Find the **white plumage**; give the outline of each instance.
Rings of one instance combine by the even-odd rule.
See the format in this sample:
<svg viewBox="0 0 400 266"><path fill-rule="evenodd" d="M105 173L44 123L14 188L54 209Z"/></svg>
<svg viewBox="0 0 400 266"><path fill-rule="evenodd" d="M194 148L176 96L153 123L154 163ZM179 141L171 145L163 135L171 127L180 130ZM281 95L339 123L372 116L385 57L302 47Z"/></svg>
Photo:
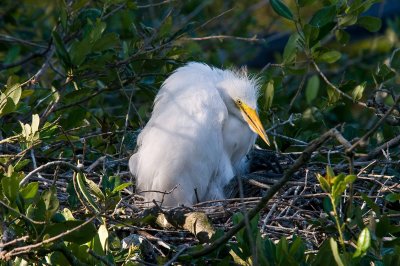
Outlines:
<svg viewBox="0 0 400 266"><path fill-rule="evenodd" d="M138 137L138 143L137 152L129 159L129 167L131 172L136 178L136 184L138 191L149 201L156 200L164 205L171 206L181 204L190 205L197 202L195 190L200 201L224 198L223 187L238 173L242 173L247 170L246 155L255 142L256 132L269 144L263 128L256 113L258 93L258 86L255 80L250 78L244 73L210 67L204 64L192 62L178 69L165 81L156 97L151 118ZM169 191L176 187L171 193L165 195L156 191Z"/></svg>

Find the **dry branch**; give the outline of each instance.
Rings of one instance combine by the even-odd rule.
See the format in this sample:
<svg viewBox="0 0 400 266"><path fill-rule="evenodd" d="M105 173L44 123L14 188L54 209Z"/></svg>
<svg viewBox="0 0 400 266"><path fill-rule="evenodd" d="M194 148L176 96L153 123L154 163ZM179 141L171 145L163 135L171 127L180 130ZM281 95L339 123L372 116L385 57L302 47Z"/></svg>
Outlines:
<svg viewBox="0 0 400 266"><path fill-rule="evenodd" d="M284 174L283 178L281 179L266 192L265 196L263 196L256 206L247 213L248 220L250 220L265 207L268 202L290 179L305 163L307 163L311 156L314 151L321 147L321 145L334 135L336 129L332 129L325 133L319 138L310 143L300 156L295 162ZM210 253L228 241L232 237L240 230L245 226L245 218L237 224L231 228L228 232L218 239L211 244L205 247L201 250L188 253L189 256L196 258L206 255Z"/></svg>

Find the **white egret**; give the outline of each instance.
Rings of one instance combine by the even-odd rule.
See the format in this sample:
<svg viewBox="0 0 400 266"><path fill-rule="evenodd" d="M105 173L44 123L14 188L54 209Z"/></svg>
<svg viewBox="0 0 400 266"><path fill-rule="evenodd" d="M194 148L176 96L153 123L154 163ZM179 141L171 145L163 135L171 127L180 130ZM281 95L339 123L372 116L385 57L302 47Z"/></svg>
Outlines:
<svg viewBox="0 0 400 266"><path fill-rule="evenodd" d="M224 198L223 187L237 174L245 173L248 167L246 155L254 144L257 134L269 145L268 138L257 114L258 85L256 79L249 78L244 71L223 70L199 63L192 62L178 69L166 79L156 97L151 118L138 137L138 145L136 153L129 159L129 167L131 172L136 178L137 189L142 192L147 201L157 200L168 206L181 204L190 205L200 201ZM173 190L170 194L159 193Z"/></svg>

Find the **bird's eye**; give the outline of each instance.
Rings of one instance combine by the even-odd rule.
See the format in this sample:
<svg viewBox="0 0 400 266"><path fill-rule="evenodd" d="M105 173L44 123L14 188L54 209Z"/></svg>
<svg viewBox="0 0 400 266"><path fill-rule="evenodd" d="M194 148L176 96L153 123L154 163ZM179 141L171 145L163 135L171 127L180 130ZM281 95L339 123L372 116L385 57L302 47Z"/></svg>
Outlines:
<svg viewBox="0 0 400 266"><path fill-rule="evenodd" d="M235 102L239 105L242 105L242 101L239 99Z"/></svg>

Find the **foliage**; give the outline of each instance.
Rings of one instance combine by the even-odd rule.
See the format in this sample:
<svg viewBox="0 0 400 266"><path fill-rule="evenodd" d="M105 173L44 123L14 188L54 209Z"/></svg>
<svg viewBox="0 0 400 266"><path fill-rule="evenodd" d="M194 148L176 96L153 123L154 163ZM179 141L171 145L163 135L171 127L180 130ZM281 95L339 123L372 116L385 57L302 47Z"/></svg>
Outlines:
<svg viewBox="0 0 400 266"><path fill-rule="evenodd" d="M13 1L5 0L0 9L0 235L0 258L7 264L30 263L62 265L71 264L131 265L141 260L163 263L179 250L174 245L166 257L146 258L146 241L138 240L127 248L122 248L125 226L133 228L148 223L145 219L138 221L120 211L125 195L133 189L126 170L126 160L134 148L138 131L149 117L154 97L166 76L179 66L190 60L204 61L219 66L242 65L259 66L261 60L262 68L256 69L262 86L258 109L263 120L271 124L275 148L281 152L302 151L297 144L307 143L340 123L342 135L353 143L362 136L397 102L400 65L400 49L398 40L400 21L399 17L384 19L366 14L379 0L323 0L271 0L268 5L258 8L259 1L162 1L155 3L125 0L78 1ZM315 224L335 224L334 232L320 226L327 236L319 249L310 252L307 240L294 235L274 241L259 232L260 215L252 220L230 241L211 254L195 260L186 253L178 258L183 262L276 265L320 265L335 261L339 265L397 265L400 259L398 211L389 209L386 205L399 203L400 195L397 191L377 195L376 201L371 200L371 195L356 195L353 185L358 181L353 166L355 153L346 154L343 147L341 155L316 155L320 164L329 166L316 175L325 197L320 221L309 221ZM367 154L399 135L399 110L398 106L356 152ZM260 56L276 38L284 35L281 48L264 57ZM396 166L381 164L376 167L381 173L390 172L398 183L400 175ZM335 174L330 165L343 164L343 156L349 159L347 174ZM384 154L387 161L398 158L399 150L388 146ZM365 39L357 39L353 34L362 28L373 33ZM356 201L343 201L347 197L359 196L365 205L362 209ZM246 216L237 212L232 218L234 225ZM294 128L291 118L296 116ZM55 169L50 175L47 169ZM279 123L289 119L290 123Z"/></svg>

